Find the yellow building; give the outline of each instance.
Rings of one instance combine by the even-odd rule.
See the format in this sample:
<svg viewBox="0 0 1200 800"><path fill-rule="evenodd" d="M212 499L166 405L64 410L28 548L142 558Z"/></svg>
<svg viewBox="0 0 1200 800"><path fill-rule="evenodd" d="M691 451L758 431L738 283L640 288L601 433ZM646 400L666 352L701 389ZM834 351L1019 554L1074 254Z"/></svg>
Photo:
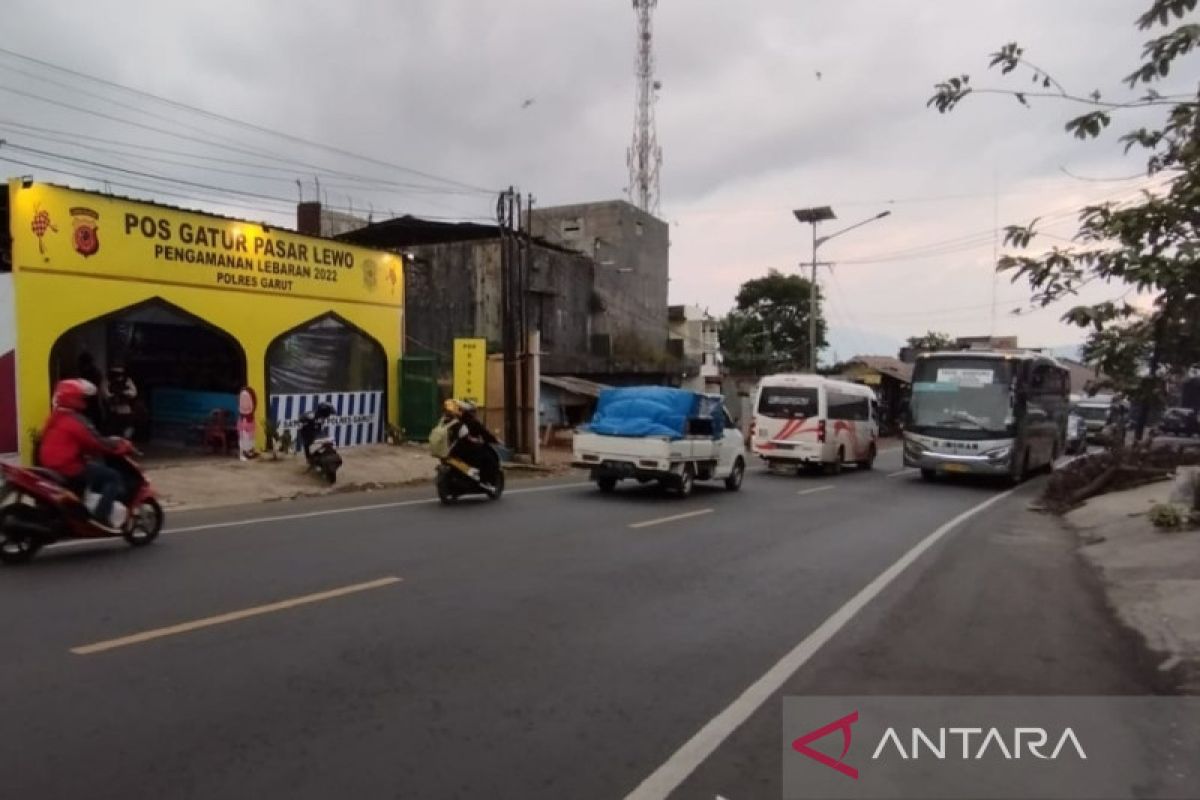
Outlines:
<svg viewBox="0 0 1200 800"><path fill-rule="evenodd" d="M124 366L138 390L137 437L184 444L218 421L234 425L241 389L249 386L257 402L258 444L262 446L263 423L270 418L285 427L319 400L329 400L337 409L330 431L342 446L382 439L385 423L397 424L397 363L402 351L403 270L398 256L249 222L20 180L8 183L8 214L12 245L17 417L22 457L30 458L31 432L41 426L49 410L52 385L61 377L103 376L114 366Z"/></svg>

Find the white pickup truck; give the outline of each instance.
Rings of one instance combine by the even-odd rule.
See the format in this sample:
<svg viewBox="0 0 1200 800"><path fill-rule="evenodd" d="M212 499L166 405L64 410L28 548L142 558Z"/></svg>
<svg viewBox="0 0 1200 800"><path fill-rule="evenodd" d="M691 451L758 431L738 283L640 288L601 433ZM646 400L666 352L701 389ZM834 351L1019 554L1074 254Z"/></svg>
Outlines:
<svg viewBox="0 0 1200 800"><path fill-rule="evenodd" d="M621 479L634 479L641 483L656 482L682 497L690 495L696 480L723 480L728 490L735 491L740 488L745 472L745 446L743 436L723 408L719 412L723 417L723 431L714 436L713 419L689 419L682 439L663 436L622 436L583 431L575 432L573 466L589 470L591 478L603 492L612 492Z"/></svg>

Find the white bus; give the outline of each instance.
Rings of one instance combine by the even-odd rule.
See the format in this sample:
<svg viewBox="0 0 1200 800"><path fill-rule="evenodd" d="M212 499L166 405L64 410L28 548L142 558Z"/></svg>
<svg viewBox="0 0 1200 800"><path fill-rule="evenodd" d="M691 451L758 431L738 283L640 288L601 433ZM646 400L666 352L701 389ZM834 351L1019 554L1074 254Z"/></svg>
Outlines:
<svg viewBox="0 0 1200 800"><path fill-rule="evenodd" d="M772 466L823 467L830 472L839 472L844 464L857 464L860 468L871 469L877 453L878 427L877 400L873 390L866 386L809 374L781 374L764 377L760 382L754 399L754 421L751 433L752 451Z"/></svg>

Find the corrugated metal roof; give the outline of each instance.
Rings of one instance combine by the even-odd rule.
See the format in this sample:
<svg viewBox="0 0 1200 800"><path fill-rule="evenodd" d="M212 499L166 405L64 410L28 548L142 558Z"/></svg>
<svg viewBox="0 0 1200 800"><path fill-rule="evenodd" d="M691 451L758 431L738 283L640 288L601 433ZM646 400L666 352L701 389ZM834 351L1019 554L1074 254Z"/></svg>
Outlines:
<svg viewBox="0 0 1200 800"><path fill-rule="evenodd" d="M907 383L912 382L913 365L905 363L894 357L888 356L880 356L860 355L850 359L849 364L858 364Z"/></svg>
<svg viewBox="0 0 1200 800"><path fill-rule="evenodd" d="M602 390L611 387L607 385L572 376L547 376L543 375L540 379L542 383L571 393L589 397L597 398Z"/></svg>

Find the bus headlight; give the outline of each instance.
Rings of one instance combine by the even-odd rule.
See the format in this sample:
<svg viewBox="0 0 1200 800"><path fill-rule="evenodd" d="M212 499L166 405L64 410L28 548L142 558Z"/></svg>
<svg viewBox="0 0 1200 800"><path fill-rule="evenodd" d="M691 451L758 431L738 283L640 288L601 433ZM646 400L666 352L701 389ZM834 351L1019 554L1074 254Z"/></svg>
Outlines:
<svg viewBox="0 0 1200 800"><path fill-rule="evenodd" d="M1010 455L1012 450L1011 446L1004 446L986 452L984 455L991 461L999 461L1006 460Z"/></svg>
<svg viewBox="0 0 1200 800"><path fill-rule="evenodd" d="M904 442L904 446L906 454L914 458L919 458L923 453L925 449L923 445L911 439L906 439Z"/></svg>

